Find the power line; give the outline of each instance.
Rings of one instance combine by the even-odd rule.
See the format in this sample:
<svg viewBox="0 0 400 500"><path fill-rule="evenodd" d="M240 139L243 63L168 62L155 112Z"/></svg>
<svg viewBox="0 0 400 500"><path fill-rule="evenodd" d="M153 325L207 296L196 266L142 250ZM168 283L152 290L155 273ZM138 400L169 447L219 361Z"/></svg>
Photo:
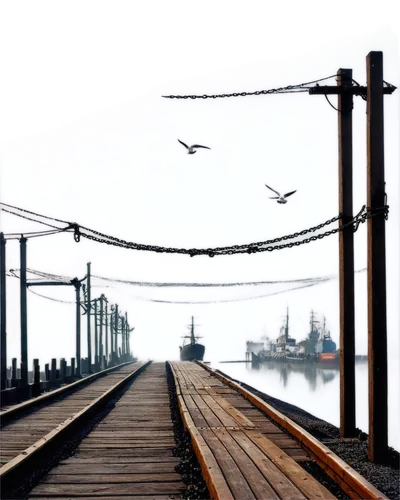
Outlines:
<svg viewBox="0 0 400 500"><path fill-rule="evenodd" d="M232 282L213 283L185 282L156 282L142 281L124 280L96 275L92 275L93 278L105 281L142 287L157 287L161 288L168 287L172 288L189 287L195 288L218 287L234 287L253 286L300 283L306 284L313 283L311 284L337 279L339 275L327 275L287 280L276 280L254 281ZM51 280L58 281L67 281L72 279L70 276L58 275L28 268L27 273ZM13 277L19 278L16 273L20 269L10 269L9 271ZM366 272L366 267L355 271L355 274Z"/></svg>

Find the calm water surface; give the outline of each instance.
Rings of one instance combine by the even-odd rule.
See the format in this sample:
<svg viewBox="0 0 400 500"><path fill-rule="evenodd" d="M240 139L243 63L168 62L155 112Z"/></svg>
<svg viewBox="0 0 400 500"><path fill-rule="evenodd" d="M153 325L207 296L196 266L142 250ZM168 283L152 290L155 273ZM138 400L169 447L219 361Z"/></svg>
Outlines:
<svg viewBox="0 0 400 500"><path fill-rule="evenodd" d="M297 406L320 418L337 426L340 426L340 385L339 368L321 368L313 364L294 364L271 362L263 363L257 366L246 363L220 363L214 362L211 366L224 372L237 380L244 382L269 395ZM368 433L368 362L356 362L356 415L357 427ZM400 407L399 401L400 387L397 369L393 368L392 374L389 378L389 445L400 451L399 413Z"/></svg>

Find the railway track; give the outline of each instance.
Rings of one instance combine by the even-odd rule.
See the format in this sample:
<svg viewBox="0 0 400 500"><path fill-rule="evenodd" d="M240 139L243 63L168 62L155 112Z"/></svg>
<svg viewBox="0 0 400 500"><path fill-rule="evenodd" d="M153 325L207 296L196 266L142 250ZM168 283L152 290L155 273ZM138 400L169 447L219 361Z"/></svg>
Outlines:
<svg viewBox="0 0 400 500"><path fill-rule="evenodd" d="M55 454L62 443L71 438L80 426L84 425L96 412L100 411L111 398L146 367L149 363L126 363L115 368L108 369L70 385L15 406L1 413L1 419L0 440L1 444L0 457L0 474L2 493L2 497L20 486L21 478L35 475L35 471L47 455Z"/></svg>
<svg viewBox="0 0 400 500"><path fill-rule="evenodd" d="M144 499L179 498L188 488L183 480L176 451L177 446L167 381L168 371L176 391L176 401L211 497L219 500L268 498L325 499L340 497L361 498L386 499L386 497L314 438L253 394L203 364L189 363L148 363L126 364L78 390L56 394L32 404L19 405L2 413L0 478L2 482L2 498L36 498L115 499L140 498ZM329 490L300 466L305 461L315 461L338 484ZM193 494L190 498L205 498Z"/></svg>

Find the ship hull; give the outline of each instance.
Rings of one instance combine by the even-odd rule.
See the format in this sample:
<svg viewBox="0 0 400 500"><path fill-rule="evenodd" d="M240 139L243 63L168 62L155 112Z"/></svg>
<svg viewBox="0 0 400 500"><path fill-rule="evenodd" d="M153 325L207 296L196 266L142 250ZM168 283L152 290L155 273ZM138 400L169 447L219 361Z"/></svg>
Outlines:
<svg viewBox="0 0 400 500"><path fill-rule="evenodd" d="M190 344L183 346L180 352L180 357L181 361L191 361L196 360L203 361L203 359L205 351L205 346L200 344L194 343L196 344Z"/></svg>

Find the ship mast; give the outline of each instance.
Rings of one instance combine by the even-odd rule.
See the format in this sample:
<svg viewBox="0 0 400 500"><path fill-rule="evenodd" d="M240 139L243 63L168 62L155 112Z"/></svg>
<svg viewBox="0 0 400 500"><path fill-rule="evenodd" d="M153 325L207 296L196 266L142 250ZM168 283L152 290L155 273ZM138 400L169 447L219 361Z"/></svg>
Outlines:
<svg viewBox="0 0 400 500"><path fill-rule="evenodd" d="M285 328L285 340L287 343L289 336L289 308L287 307L286 323Z"/></svg>
<svg viewBox="0 0 400 500"><path fill-rule="evenodd" d="M194 327L197 326L202 326L200 325L195 325L194 322L194 317L192 314L191 319L192 317L192 323L191 321L190 325L186 325L189 329L190 327L190 335L181 335L181 338L186 339L190 339L190 342L192 345L196 343L196 340L204 338L199 335L195 335L194 331Z"/></svg>

